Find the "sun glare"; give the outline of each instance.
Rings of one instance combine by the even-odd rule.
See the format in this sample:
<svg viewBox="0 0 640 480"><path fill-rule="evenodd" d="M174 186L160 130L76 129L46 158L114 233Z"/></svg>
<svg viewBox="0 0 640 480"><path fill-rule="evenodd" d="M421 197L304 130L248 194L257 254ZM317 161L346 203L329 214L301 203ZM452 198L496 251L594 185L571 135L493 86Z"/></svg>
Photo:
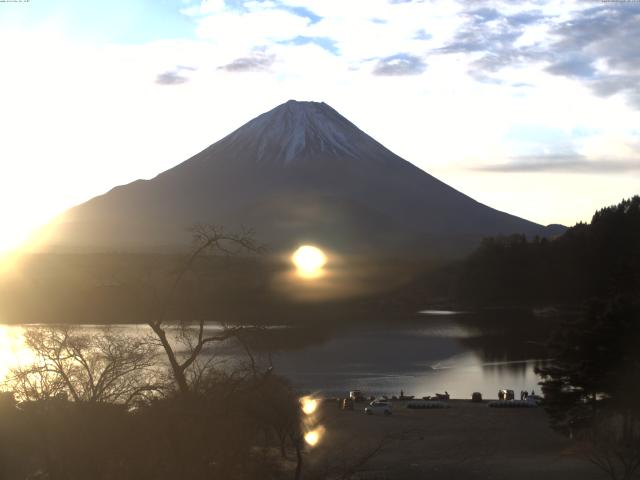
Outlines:
<svg viewBox="0 0 640 480"><path fill-rule="evenodd" d="M316 411L318 404L317 400L309 397L303 397L301 400L302 410L306 415L310 415L312 414Z"/></svg>
<svg viewBox="0 0 640 480"><path fill-rule="evenodd" d="M321 439L325 429L322 426L310 431L305 434L304 439L307 444L312 447L317 445Z"/></svg>
<svg viewBox="0 0 640 480"><path fill-rule="evenodd" d="M296 250L292 256L291 259L297 270L298 275L306 279L317 278L323 274L323 267L327 262L327 258L323 251L314 246L307 245L303 245Z"/></svg>
<svg viewBox="0 0 640 480"><path fill-rule="evenodd" d="M5 273L11 270L15 264L22 250L26 244L28 239L27 235L14 234L12 235L13 232L4 230L2 233L2 238L0 238L0 273Z"/></svg>

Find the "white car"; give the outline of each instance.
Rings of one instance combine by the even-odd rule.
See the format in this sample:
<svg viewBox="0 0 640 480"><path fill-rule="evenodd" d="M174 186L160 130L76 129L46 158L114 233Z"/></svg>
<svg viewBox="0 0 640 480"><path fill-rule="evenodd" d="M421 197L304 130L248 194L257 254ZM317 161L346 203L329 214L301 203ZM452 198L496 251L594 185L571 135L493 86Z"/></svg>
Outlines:
<svg viewBox="0 0 640 480"><path fill-rule="evenodd" d="M364 409L364 413L371 415L375 414L392 415L392 404L388 402L380 401L373 401Z"/></svg>

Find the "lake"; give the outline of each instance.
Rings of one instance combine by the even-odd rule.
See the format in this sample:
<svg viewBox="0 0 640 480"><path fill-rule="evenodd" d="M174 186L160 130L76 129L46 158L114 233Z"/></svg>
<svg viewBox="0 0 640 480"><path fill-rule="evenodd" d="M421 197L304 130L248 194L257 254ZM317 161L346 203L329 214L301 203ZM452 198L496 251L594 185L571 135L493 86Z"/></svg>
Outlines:
<svg viewBox="0 0 640 480"><path fill-rule="evenodd" d="M448 391L452 397L469 399L473 391L480 391L485 398L495 398L499 389L506 388L513 389L518 395L521 390L538 390L538 377L534 371L535 366L543 361L545 352L541 344L548 330L540 328L524 328L513 331L503 325L503 313L497 314L487 322L487 315L481 316L470 314L456 316L441 312L431 312L402 322L359 325L340 330L323 342L279 353L273 357L274 369L291 380L296 387L307 392L329 395L343 395L350 390L359 389L367 395L399 395L402 389L405 395L425 396ZM531 319L514 317L513 320L525 323Z"/></svg>
<svg viewBox="0 0 640 480"><path fill-rule="evenodd" d="M398 395L402 389L405 394L420 397L446 391L454 398L470 398L472 392L479 391L486 398L495 398L500 388L514 389L517 396L521 390L539 390L535 366L544 360L545 353L541 343L549 331L548 319L540 319L523 312L495 311L481 314L443 311L425 311L405 320L390 322L373 321L344 326L281 328L269 329L276 342L270 347L261 347L256 357L264 361L269 357L276 372L288 378L299 392L341 397L351 390L362 390L365 395ZM23 326L0 326L0 377L4 377L12 366L29 361L30 355L22 341ZM232 359L243 355L237 348L229 345L218 349L216 354L222 358ZM146 326L120 325L112 327L133 335L145 334L148 330ZM82 326L83 330L100 328L95 326Z"/></svg>

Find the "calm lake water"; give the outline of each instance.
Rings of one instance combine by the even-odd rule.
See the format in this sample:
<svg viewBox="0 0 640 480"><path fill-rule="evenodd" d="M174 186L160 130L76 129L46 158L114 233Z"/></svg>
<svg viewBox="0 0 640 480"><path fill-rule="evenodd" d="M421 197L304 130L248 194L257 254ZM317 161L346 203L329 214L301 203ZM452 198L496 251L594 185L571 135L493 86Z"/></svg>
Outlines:
<svg viewBox="0 0 640 480"><path fill-rule="evenodd" d="M511 388L518 394L522 390L538 390L538 378L534 371L535 365L543 361L545 352L540 343L545 335L540 328L529 334L524 329L507 334L501 323L481 325L481 318L465 314L464 319L448 314L427 314L419 318L393 325L381 324L362 325L339 331L337 335L321 343L290 351L281 352L273 357L276 370L288 378L301 390L329 395L344 395L348 390L360 389L367 395L398 395L402 389L405 395L414 395L418 398L446 391L455 398L470 398L472 392L479 391L486 398L496 398L498 389ZM517 319L524 322L529 319Z"/></svg>
<svg viewBox="0 0 640 480"><path fill-rule="evenodd" d="M399 395L401 389L405 394L420 397L446 391L456 398L469 398L472 392L479 391L486 398L495 398L500 388L511 388L518 394L522 390L539 390L534 366L544 360L544 350L541 344L549 330L542 320L526 315L509 312L497 312L483 315L440 311L427 311L405 321L361 323L353 326L306 329L298 328L293 336L288 328L277 328L277 335L288 340L280 343L270 355L276 372L288 378L299 392L329 395L345 395L349 390L360 389L367 395ZM30 356L22 341L23 326L0 326L0 377L4 377L11 366L29 361ZM134 336L147 333L146 327L128 325L112 327ZM216 353L222 358L232 358L242 353L228 345ZM268 355L263 352L256 357L264 361ZM82 329L97 329L94 325Z"/></svg>

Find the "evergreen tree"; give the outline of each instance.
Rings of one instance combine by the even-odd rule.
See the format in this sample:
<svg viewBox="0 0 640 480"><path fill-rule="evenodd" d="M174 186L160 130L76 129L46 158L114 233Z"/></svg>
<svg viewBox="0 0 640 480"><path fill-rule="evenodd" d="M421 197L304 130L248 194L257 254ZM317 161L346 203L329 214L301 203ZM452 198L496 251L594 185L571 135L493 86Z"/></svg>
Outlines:
<svg viewBox="0 0 640 480"><path fill-rule="evenodd" d="M593 302L584 318L565 323L555 334L549 344L552 359L548 364L536 369L543 379L541 384L545 399L545 407L550 416L552 427L580 441L589 459L602 468L613 478L630 479L640 466L640 363L640 297L635 296L616 296L613 300Z"/></svg>

